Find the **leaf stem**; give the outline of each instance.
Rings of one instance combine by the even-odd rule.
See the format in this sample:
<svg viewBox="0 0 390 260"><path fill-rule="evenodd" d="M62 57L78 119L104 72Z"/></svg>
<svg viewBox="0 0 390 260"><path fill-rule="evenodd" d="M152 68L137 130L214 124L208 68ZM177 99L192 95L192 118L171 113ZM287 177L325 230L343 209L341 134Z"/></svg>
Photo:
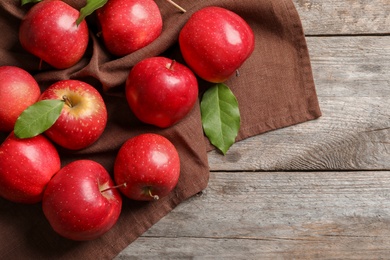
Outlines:
<svg viewBox="0 0 390 260"><path fill-rule="evenodd" d="M106 4L108 0L88 0L85 2L87 2L85 6L80 9L79 16L76 21L77 26L88 16L90 15L98 9L102 7Z"/></svg>
<svg viewBox="0 0 390 260"><path fill-rule="evenodd" d="M101 193L114 189L116 189L122 187L126 187L127 185L127 183L123 183L123 184L118 185L107 188L101 191Z"/></svg>
<svg viewBox="0 0 390 260"><path fill-rule="evenodd" d="M148 195L154 199L155 201L159 200L159 196L157 195L153 195L150 188L148 188Z"/></svg>
<svg viewBox="0 0 390 260"><path fill-rule="evenodd" d="M179 5L173 1L171 0L167 0L167 2L168 2L174 6L182 12L184 13L187 11Z"/></svg>
<svg viewBox="0 0 390 260"><path fill-rule="evenodd" d="M169 70L173 70L174 64L177 62L174 60L173 59L168 68Z"/></svg>
<svg viewBox="0 0 390 260"><path fill-rule="evenodd" d="M65 95L63 95L63 98L62 96L64 102L66 102L64 103L70 107L73 107L73 104L72 104L70 99Z"/></svg>

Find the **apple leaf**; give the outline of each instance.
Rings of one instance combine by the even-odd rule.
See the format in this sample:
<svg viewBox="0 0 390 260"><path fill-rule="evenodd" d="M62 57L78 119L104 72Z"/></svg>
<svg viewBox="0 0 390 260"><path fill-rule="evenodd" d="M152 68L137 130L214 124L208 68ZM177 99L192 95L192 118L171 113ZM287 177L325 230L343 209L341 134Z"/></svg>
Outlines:
<svg viewBox="0 0 390 260"><path fill-rule="evenodd" d="M22 6L29 3L35 3L43 1L41 0L21 0L21 4Z"/></svg>
<svg viewBox="0 0 390 260"><path fill-rule="evenodd" d="M64 100L56 100L45 100L39 101L25 109L18 118L15 124L14 129L14 134L19 138L30 138L38 135L42 133L51 127L56 121L60 115L63 107L65 103Z"/></svg>
<svg viewBox="0 0 390 260"><path fill-rule="evenodd" d="M91 14L96 10L102 7L106 4L108 0L87 0L87 1L86 5L82 8L81 8L79 16L77 20L76 19L76 24L79 25L85 18L86 17Z"/></svg>
<svg viewBox="0 0 390 260"><path fill-rule="evenodd" d="M203 128L206 135L212 144L217 148L225 155L231 145L235 142L240 126L240 114L237 99L228 87L224 84L220 83L208 89L203 95L201 102L201 116Z"/></svg>

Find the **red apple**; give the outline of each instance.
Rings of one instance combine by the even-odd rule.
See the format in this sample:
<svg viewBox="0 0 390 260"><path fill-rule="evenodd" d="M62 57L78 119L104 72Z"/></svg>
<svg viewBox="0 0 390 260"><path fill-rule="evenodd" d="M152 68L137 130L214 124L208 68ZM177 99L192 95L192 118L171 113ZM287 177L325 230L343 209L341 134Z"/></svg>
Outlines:
<svg viewBox="0 0 390 260"><path fill-rule="evenodd" d="M194 106L198 96L198 86L196 78L192 71L185 66L179 63L164 57L151 57L143 60L134 66L130 72L126 82L126 95L129 106L137 117L142 121L146 123L155 125L163 128L171 126L186 116Z"/></svg>
<svg viewBox="0 0 390 260"><path fill-rule="evenodd" d="M122 199L118 190L114 188L113 182L109 174L104 167L95 161L87 160L77 160L63 167L53 178L48 184L43 197L42 204L43 212L53 229L62 236L72 240L90 240L98 238L112 228L117 221L121 211L122 203Z"/></svg>
<svg viewBox="0 0 390 260"><path fill-rule="evenodd" d="M103 40L106 47L111 53L117 56L124 56L144 47L154 41L162 33L162 17L159 9L154 0L109 0L103 7L97 10L97 16L101 27Z"/></svg>
<svg viewBox="0 0 390 260"><path fill-rule="evenodd" d="M22 47L29 52L43 60L57 69L63 69L68 68L74 65L81 59L85 52L88 44L89 37L87 24L84 20L77 26L76 21L79 15L79 11L62 1L56 0L45 0L34 5L28 12L22 20L19 31L19 37Z"/></svg>
<svg viewBox="0 0 390 260"><path fill-rule="evenodd" d="M156 200L169 194L174 188L178 181L180 173L180 159L177 151L174 145L166 138L158 134L146 133L131 138L124 143L118 153L114 165L114 178L117 185L124 185L118 188L124 195L133 200Z"/></svg>
<svg viewBox="0 0 390 260"><path fill-rule="evenodd" d="M226 9L212 6L201 9L193 14L186 23L179 34L179 43L181 52L185 61L192 70L200 77L207 81L217 83L224 82L238 69L251 54L254 49L254 34L248 23L235 13Z"/></svg>
<svg viewBox="0 0 390 260"><path fill-rule="evenodd" d="M63 80L55 83L47 88L42 94L40 100L53 99L64 99L65 103L60 116L57 120L45 133L51 140L63 147L72 150L77 150L85 148L95 142L101 135L104 131L107 121L107 110L103 99L99 92L92 86L84 82L76 80Z"/></svg>
<svg viewBox="0 0 390 260"><path fill-rule="evenodd" d="M13 130L16 121L20 114L29 106L37 101L41 93L40 89L35 79L26 71L20 68L12 66L2 66L0 70L0 118L1 122L0 127L0 131L9 132Z"/></svg>
<svg viewBox="0 0 390 260"><path fill-rule="evenodd" d="M41 135L27 139L18 139L12 132L0 146L0 196L8 200L18 203L22 203L31 204L39 202L42 200L43 193L46 186L54 174L60 170L60 158L57 151L51 142L45 137Z"/></svg>

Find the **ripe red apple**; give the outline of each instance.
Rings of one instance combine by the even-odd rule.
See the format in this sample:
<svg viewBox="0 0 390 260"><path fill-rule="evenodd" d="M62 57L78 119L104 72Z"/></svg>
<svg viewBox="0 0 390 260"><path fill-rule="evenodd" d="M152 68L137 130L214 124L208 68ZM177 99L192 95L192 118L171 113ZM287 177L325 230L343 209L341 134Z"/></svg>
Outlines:
<svg viewBox="0 0 390 260"><path fill-rule="evenodd" d="M60 158L57 151L51 142L47 138L42 135L27 139L18 139L12 132L0 146L0 196L8 200L18 203L34 204L41 201L45 187L55 173L56 174L60 169Z"/></svg>
<svg viewBox="0 0 390 260"><path fill-rule="evenodd" d="M174 145L166 138L160 135L151 133L145 133L131 138L124 143L118 153L114 165L114 178L117 185L124 185L118 188L124 195L133 200L156 200L169 194L177 184L180 173L180 159L177 151Z"/></svg>
<svg viewBox="0 0 390 260"><path fill-rule="evenodd" d="M0 131L9 132L13 130L16 121L19 116L26 108L34 103L38 100L41 93L39 86L34 78L26 71L20 68L13 66L2 66L0 69L0 118L1 122L0 127Z"/></svg>
<svg viewBox="0 0 390 260"><path fill-rule="evenodd" d="M254 35L252 30L248 24L241 17L229 10L219 7L212 6L201 9L193 14L186 23L179 34L179 43L181 52L185 61L192 70L200 77L209 82L218 83L226 81L244 62L250 56L254 49Z"/></svg>
<svg viewBox="0 0 390 260"><path fill-rule="evenodd" d="M101 27L103 40L106 47L111 53L117 56L123 56L131 53L153 42L162 33L162 17L159 9L154 0L110 0L101 8L97 10L97 16Z"/></svg>
<svg viewBox="0 0 390 260"><path fill-rule="evenodd" d="M63 69L68 68L74 65L81 59L85 52L88 44L89 37L87 24L84 20L77 26L76 21L79 15L79 11L62 1L56 0L45 0L36 4L27 12L20 25L19 34L20 43L24 49L43 60L57 69Z"/></svg>
<svg viewBox="0 0 390 260"><path fill-rule="evenodd" d="M143 60L134 66L128 76L126 83L126 95L129 106L137 117L142 121L146 123L155 125L163 128L171 126L186 116L194 106L198 96L198 87L197 80L192 71L185 66L168 58L162 57L151 57Z"/></svg>
<svg viewBox="0 0 390 260"><path fill-rule="evenodd" d="M47 88L42 94L40 100L53 99L65 100L65 104L62 110L61 114L57 120L45 133L51 140L63 147L72 150L77 150L85 148L93 143L100 137L104 130L107 123L107 110L103 99L99 92L92 86L84 82L77 80L63 80L55 83Z"/></svg>
<svg viewBox="0 0 390 260"><path fill-rule="evenodd" d="M95 161L87 160L76 160L63 167L52 179L47 186L43 197L42 204L43 212L53 229L62 236L72 240L90 240L98 238L112 228L117 221L119 217L122 205L122 199L118 190L114 188L113 181L104 167Z"/></svg>

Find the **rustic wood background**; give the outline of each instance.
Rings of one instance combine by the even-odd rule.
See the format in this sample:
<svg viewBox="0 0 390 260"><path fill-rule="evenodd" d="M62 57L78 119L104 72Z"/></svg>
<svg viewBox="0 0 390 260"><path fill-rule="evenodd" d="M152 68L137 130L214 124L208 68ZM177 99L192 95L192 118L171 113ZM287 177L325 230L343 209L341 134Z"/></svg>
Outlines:
<svg viewBox="0 0 390 260"><path fill-rule="evenodd" d="M323 115L320 119L257 136L235 144L225 157L214 151L209 153L211 173L209 186L203 193L188 200L180 205L122 252L116 259L331 259L390 259L390 0L294 0L306 34L319 100Z"/></svg>

